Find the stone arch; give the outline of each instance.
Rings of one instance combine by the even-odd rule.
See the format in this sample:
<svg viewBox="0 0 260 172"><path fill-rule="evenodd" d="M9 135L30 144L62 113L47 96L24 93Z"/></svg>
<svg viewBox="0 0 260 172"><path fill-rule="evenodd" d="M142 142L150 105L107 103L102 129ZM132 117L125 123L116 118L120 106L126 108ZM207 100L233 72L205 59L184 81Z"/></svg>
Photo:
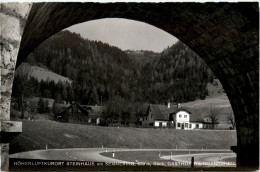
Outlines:
<svg viewBox="0 0 260 172"><path fill-rule="evenodd" d="M237 154L237 165L243 167L259 167L259 73L259 16L258 3L34 3L32 7L24 29L17 60L17 65L19 65L27 55L43 41L57 32L74 24L96 19L118 17L142 21L162 29L173 35L186 44L204 60L220 80L229 98L232 108L234 112L237 125L237 147L232 148ZM12 79L5 79L10 81L8 87L12 87ZM13 73L14 67L6 72ZM8 116L9 110L7 106L6 111ZM6 92L1 91L2 94ZM9 93L6 97L10 96Z"/></svg>

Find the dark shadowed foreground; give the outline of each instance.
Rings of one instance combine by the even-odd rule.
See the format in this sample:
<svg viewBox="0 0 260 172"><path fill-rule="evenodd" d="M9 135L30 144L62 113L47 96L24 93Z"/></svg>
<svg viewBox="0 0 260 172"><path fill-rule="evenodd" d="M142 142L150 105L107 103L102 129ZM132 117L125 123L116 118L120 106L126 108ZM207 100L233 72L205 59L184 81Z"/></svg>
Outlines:
<svg viewBox="0 0 260 172"><path fill-rule="evenodd" d="M125 148L157 148L174 149L179 148L186 149L229 149L231 145L236 145L236 131L227 131L222 130L218 131L214 130L201 130L189 131L170 129L133 128L103 127L62 123L46 120L48 121L23 121L23 133L13 140L10 145L10 153L20 152L34 150L45 149L47 143L48 149L75 148L88 148L90 147L95 148L102 147Z"/></svg>

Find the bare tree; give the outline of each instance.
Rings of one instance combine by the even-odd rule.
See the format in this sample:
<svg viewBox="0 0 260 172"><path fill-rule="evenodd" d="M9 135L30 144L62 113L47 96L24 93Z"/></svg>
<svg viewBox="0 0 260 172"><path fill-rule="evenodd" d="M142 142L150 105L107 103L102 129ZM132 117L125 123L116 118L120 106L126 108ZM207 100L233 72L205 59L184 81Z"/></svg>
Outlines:
<svg viewBox="0 0 260 172"><path fill-rule="evenodd" d="M231 124L232 125L232 129L235 129L236 125L236 124L233 113L229 113L226 120L227 120L227 124Z"/></svg>
<svg viewBox="0 0 260 172"><path fill-rule="evenodd" d="M29 120L33 120L36 113L37 113L38 105L37 106L38 102L37 104L37 98L33 97L35 98L30 99L29 102L28 111L30 112L29 116Z"/></svg>
<svg viewBox="0 0 260 172"><path fill-rule="evenodd" d="M24 117L24 115L26 108L25 96L26 97L28 97L32 95L32 86L30 80L30 78L32 71L30 67L25 65L26 66L22 66L15 72L19 72L17 73L19 85L19 91L18 91L20 96L19 97L20 101L19 101L21 112L21 119L25 118Z"/></svg>
<svg viewBox="0 0 260 172"><path fill-rule="evenodd" d="M211 105L211 108L209 110L209 116L211 123L212 130L213 129L215 129L217 124L219 123L219 116L221 112L220 108L218 108L214 106Z"/></svg>
<svg viewBox="0 0 260 172"><path fill-rule="evenodd" d="M106 109L104 113L102 114L103 120L104 118L108 125L108 122L115 123L117 123L121 121L122 124L128 124L131 118L130 114L131 112L130 106L128 101L124 100L123 98L119 96L114 96L106 105Z"/></svg>

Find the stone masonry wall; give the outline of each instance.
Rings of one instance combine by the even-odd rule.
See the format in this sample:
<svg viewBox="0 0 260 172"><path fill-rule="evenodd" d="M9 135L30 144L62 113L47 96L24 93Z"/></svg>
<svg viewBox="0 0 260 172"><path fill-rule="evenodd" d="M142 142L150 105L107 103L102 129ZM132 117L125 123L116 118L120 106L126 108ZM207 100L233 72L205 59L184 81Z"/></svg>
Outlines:
<svg viewBox="0 0 260 172"><path fill-rule="evenodd" d="M0 35L1 61L0 66L1 64L1 74L0 81L1 85L0 98L1 99L0 104L0 120L5 121L10 120L10 105L13 81L16 63L18 53L21 39L28 15L31 7L31 3L0 3L0 24L1 22L0 31Z"/></svg>
<svg viewBox="0 0 260 172"><path fill-rule="evenodd" d="M0 70L0 83L1 87L0 92L0 123L1 137L0 136L1 144L1 154L0 152L1 160L1 167L0 171L8 171L9 165L9 141L4 142L5 139L12 138L12 133L20 133L22 130L22 123L18 122L10 123L10 109L11 97L14 75L17 58L20 45L21 39L24 29L29 12L31 8L32 4L28 3L0 3L0 62L1 67ZM4 127L6 123L13 124L6 127L8 128ZM13 126L17 126L14 130L10 130ZM4 136L5 134L5 138L2 138Z"/></svg>

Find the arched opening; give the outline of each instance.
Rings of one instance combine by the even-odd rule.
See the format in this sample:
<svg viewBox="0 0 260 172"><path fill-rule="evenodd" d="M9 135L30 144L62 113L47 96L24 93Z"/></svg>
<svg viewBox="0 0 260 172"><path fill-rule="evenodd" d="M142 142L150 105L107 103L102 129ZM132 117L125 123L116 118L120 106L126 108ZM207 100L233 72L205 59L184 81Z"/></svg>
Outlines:
<svg viewBox="0 0 260 172"><path fill-rule="evenodd" d="M258 32L259 14L256 3L240 3L236 4L228 3L221 3L217 4L213 3L201 4L183 3L177 4L171 3L167 4L126 4L122 3L114 4L105 4L87 3L83 4L71 3L40 3L33 5L24 32L17 63L18 64L40 43L47 38L60 30L73 24L89 20L105 17L121 17L143 21L158 27L174 35L194 50L211 68L220 80L229 98L236 118L237 128L238 148L234 148L238 156L237 162L239 166L258 166L259 156L258 151L259 126L258 121L259 117L259 104L258 95L259 84L258 80L259 72L258 65L259 67ZM38 15L44 11L44 15ZM234 40L234 36L239 38ZM56 26L55 28L51 24Z"/></svg>
<svg viewBox="0 0 260 172"><path fill-rule="evenodd" d="M108 128L101 127L101 129L114 131L115 127L119 127L117 134L112 132L108 133L104 132L102 138L105 142L92 138L94 144L85 143L85 147L92 147L99 144L109 148L112 144L125 148L172 148L176 146L176 149L202 149L204 153L212 153L212 149L229 149L230 146L235 145L235 132L225 128L229 131L210 131L205 129L222 129L214 126L203 127L204 121L190 119L208 117L209 110L214 110L208 105L217 106L212 102L208 102L206 106L196 107L190 105L196 100L205 105L208 99L203 102L207 94L206 84L218 83L203 61L183 43L179 42L167 48L158 53L141 50L141 45L123 50L117 48L101 42L87 40L80 38L84 32L79 31L80 35L74 34L68 31L74 30L68 27L67 31L59 32L44 42L27 57L26 62L35 67L44 66L58 74L69 78L68 82L73 81L72 87L68 84L63 85L55 80L50 74L48 79L43 72L39 77L32 73L38 80L37 89L29 92L34 92L33 96L43 98L37 101L39 106L37 112L42 114L46 113L44 102L51 99L52 104L58 108L66 107L57 111L52 107L51 111L54 115L54 120L61 122L97 125L96 121L85 116L82 112L93 113L93 109L100 108L104 104L104 115L99 116ZM58 125L62 131L55 138L63 138L76 139L80 143L85 136L65 130L61 123L45 122L48 128L42 129L44 121L42 119L40 131L51 133L43 139L37 138L28 146L24 145L21 151L39 149L44 149L46 145L40 143L49 141L48 149L70 148L71 144L61 144L59 139L55 140L56 146L53 142L52 127ZM111 27L108 23L128 23L127 27L142 25L148 35L157 34L150 25L125 19L105 19L94 22L88 22L96 28L92 31L87 27L81 29L88 29L89 34L105 34L96 30L100 27ZM134 33L138 36L130 35L126 40L135 42L130 44L137 44L143 39L140 26ZM131 142L133 136L124 136L125 128L130 126L136 128L135 141L139 139L139 143ZM106 30L111 39L116 36L120 38L120 41L125 42L121 34L132 34L126 31L121 33L117 30L112 33ZM11 144L11 153L18 146L17 142L24 143L26 131L15 140L16 144ZM164 132L165 143L154 142L153 137L157 137ZM227 97L221 95L225 102L220 102L218 106L225 105L231 108ZM33 122L25 121L24 127L33 131ZM115 140L119 140L120 145L107 137L111 134L115 136ZM30 67L19 66L17 70L18 74L22 73L21 69ZM159 35L155 41L160 42L163 36ZM220 125L227 122L223 116ZM75 148L83 145L73 142ZM15 79L14 85L20 88L22 84L17 84ZM40 115L36 115L33 120L39 120ZM69 98L70 92L74 94L74 98ZM146 43L152 45L152 38ZM179 101L182 107L175 107ZM13 96L18 91L14 87ZM222 153L215 150L216 156ZM150 128L145 131L139 128ZM82 113L74 113L75 109ZM35 133L43 133L35 129ZM162 152L166 157L168 152ZM224 154L231 153L224 150ZM127 50L128 49L135 49L139 51ZM33 72L38 73L38 68ZM30 82L35 83L35 78ZM152 112L147 115L147 110ZM181 138L181 134L187 135ZM198 137L201 143L197 143ZM99 22L105 23L100 26ZM78 103L71 105L74 101ZM149 105L142 107L145 103ZM104 103L101 103L101 96ZM168 102L168 107L164 104ZM89 130L94 128L84 128ZM186 132L178 130L188 130ZM121 139L116 136L121 135ZM181 111L176 112L177 108ZM209 121L208 125L213 124ZM197 136L192 137L193 133ZM44 81L39 83L40 79ZM224 140L223 136L228 138ZM73 125L77 128L81 127Z"/></svg>

